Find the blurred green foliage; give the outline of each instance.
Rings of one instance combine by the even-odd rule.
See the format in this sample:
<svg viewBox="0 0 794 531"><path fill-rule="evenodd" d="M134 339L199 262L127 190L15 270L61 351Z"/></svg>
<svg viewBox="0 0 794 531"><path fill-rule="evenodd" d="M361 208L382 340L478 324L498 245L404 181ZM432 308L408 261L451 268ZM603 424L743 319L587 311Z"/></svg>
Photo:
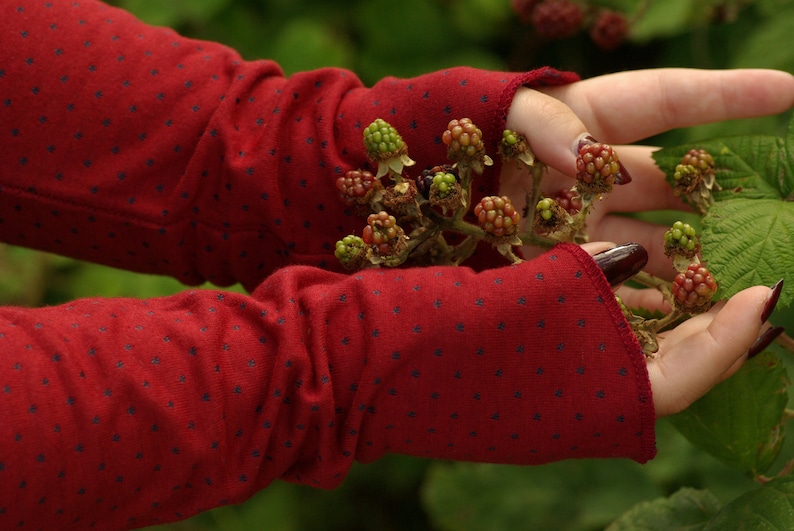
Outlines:
<svg viewBox="0 0 794 531"><path fill-rule="evenodd" d="M563 41L543 41L511 11L510 0L189 0L115 0L109 3L128 9L150 24L170 26L186 36L220 41L238 50L247 59L274 58L287 74L325 66L351 68L368 85L387 75L411 76L455 65L517 71L544 65L573 70L585 77L621 70L656 67L696 67L700 68L773 67L794 72L794 48L789 44L794 21L794 0L603 0L590 3L622 11L631 18L629 42L609 53L595 47L585 33ZM251 529L332 531L427 529L533 529L600 530L637 502L678 492L682 486L710 490L722 504L751 489L753 482L687 443L667 422L658 423L659 457L643 467L628 461L565 462L530 468L434 462L391 455L372 465L355 465L341 488L330 492L289 484L274 484L241 506L220 508L160 530L226 530ZM27 250L0 246L0 302L32 306L96 295L145 297L172 294L185 288L172 279L134 274ZM788 116L729 122L672 132L650 140L660 145L673 145L715 136L757 133L782 134ZM792 455L791 442L782 453Z"/></svg>

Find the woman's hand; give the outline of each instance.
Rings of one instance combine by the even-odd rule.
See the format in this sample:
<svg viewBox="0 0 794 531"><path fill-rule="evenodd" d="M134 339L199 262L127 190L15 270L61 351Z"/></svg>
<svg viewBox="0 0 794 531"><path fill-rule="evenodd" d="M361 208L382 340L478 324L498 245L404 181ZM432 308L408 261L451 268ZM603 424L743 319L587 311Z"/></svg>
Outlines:
<svg viewBox="0 0 794 531"><path fill-rule="evenodd" d="M507 120L507 127L525 134L535 155L552 169L544 187L550 190L572 185L575 172L575 148L583 134L589 134L599 141L615 145L632 143L672 129L726 120L776 114L788 110L794 103L794 76L784 72L769 70L737 70L715 71L679 69L658 69L625 72L602 76L564 86L545 88L541 91L525 88L520 89L513 101ZM615 148L632 178L631 184L616 187L588 216L588 231L592 240L637 242L649 249L650 259L647 270L652 273L669 277L672 272L669 261L660 251L665 227L611 215L615 213L670 209L688 210L683 202L675 196L651 157L652 147L623 145ZM506 167L502 174L501 193L510 196L520 208L528 186L526 174Z"/></svg>
<svg viewBox="0 0 794 531"><path fill-rule="evenodd" d="M783 284L780 282L773 287L756 286L739 292L727 301L720 301L706 313L694 316L673 329L659 334L659 352L647 364L657 418L678 412L689 406L715 385L736 372L748 357L761 351L782 332L782 328L771 328L766 321L777 303ZM598 258L597 262L612 284L626 278L626 273L638 271L647 256L636 244L627 245L609 254L603 252L615 246L609 243L596 242L583 245L584 249ZM630 305L652 306L661 304L661 294L656 290L636 290L620 287L620 295Z"/></svg>

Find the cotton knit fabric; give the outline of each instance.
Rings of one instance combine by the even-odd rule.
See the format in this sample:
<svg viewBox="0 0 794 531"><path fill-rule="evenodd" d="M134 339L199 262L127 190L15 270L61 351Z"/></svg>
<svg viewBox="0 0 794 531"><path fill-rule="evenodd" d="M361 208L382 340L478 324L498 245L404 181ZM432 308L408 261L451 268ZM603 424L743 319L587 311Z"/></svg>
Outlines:
<svg viewBox="0 0 794 531"><path fill-rule="evenodd" d="M626 457L643 463L654 456L654 410L644 357L601 271L581 248L567 243L520 265L509 265L496 252L478 253L477 267L397 268L343 272L332 253L338 238L361 231L363 221L338 199L334 182L346 170L370 167L361 141L363 128L380 116L400 130L419 169L444 162L445 147L439 139L449 120L468 116L482 129L493 155L517 87L572 83L577 76L547 68L525 73L490 72L461 67L407 79L389 78L367 88L349 71L331 68L286 77L273 61L246 61L224 45L185 38L168 29L147 26L125 12L93 0L16 0L0 5L0 241L141 272L170 275L189 285L242 283L252 294L187 289L179 295L154 299L87 299L45 309L0 308L0 527L28 529L130 529L181 519L220 505L239 503L277 479L326 488L338 486L355 460L369 462L391 452L430 458L530 465L571 458ZM498 192L498 167L477 181L477 196Z"/></svg>

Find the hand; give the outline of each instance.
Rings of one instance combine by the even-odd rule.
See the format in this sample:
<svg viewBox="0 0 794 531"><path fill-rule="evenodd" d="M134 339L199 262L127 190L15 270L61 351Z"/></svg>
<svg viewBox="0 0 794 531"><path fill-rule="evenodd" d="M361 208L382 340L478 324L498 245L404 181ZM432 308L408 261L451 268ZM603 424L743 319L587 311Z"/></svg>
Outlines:
<svg viewBox="0 0 794 531"><path fill-rule="evenodd" d="M641 140L672 129L725 120L776 114L788 110L794 103L794 77L784 72L768 70L738 70L714 71L675 69L659 69L627 72L602 76L568 85L537 90L523 88L518 91L508 114L506 127L525 134L535 155L550 167L548 191L571 185L575 172L574 148L583 134L588 133L598 140L613 145L633 180L627 186L617 186L594 210L588 218L588 231L592 240L641 243L651 253L647 269L651 273L669 278L673 270L660 249L666 227L611 215L615 213L670 209L689 210L682 201L675 197L651 157L653 148L641 146L615 146ZM510 196L520 209L528 185L525 174L506 167L502 174L501 193Z"/></svg>
<svg viewBox="0 0 794 531"><path fill-rule="evenodd" d="M659 335L659 352L647 364L657 418L681 411L705 394L711 388L737 371L748 357L761 351L782 332L782 328L770 328L766 321L777 303L783 284L779 283L772 288L757 286L743 290L727 301L720 301L706 313L692 317L673 329ZM632 250L632 246L625 246L631 253L614 253L620 260L596 260L612 284L624 280L629 273L636 272L643 264L648 255ZM661 298L657 290L633 290L620 287L620 295L630 306L638 302L632 299L656 296L658 303ZM583 249L594 255L615 246L608 243L598 242L583 245ZM640 304L648 304L651 300L645 300Z"/></svg>

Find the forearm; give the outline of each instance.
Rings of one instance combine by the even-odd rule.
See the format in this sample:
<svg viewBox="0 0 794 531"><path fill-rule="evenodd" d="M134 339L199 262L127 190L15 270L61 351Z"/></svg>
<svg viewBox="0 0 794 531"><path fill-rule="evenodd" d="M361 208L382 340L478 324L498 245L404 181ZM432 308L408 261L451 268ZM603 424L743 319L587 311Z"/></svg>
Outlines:
<svg viewBox="0 0 794 531"><path fill-rule="evenodd" d="M390 451L433 458L531 464L576 457L629 457L642 462L654 456L653 408L643 359L606 282L589 257L576 246L564 246L535 261L476 274L465 268L447 268L371 271L348 277L311 268L287 268L269 278L251 297L203 290L155 300L86 300L59 307L31 310L1 310L0 435L1 522L58 528L76 520L103 528L137 527L184 517L220 504L240 502L277 478L328 488L340 483L354 460L371 461Z"/></svg>
<svg viewBox="0 0 794 531"><path fill-rule="evenodd" d="M520 84L558 84L570 82L576 77L546 69L523 74L457 68L405 80L387 79L367 89L350 71L325 69L285 78L277 65L269 61L244 62L236 52L219 44L186 39L169 30L144 25L126 13L95 1L42 3L24 0L0 7L0 100L0 119L12 133L0 151L0 211L4 212L0 235L3 241L133 270L171 275L191 285L208 280L220 285L241 282L252 290L268 273L288 264L306 264L339 269L333 254L335 241L362 228L363 220L351 215L336 197L335 179L346 171L368 166L360 131L376 116L389 120L403 135L419 168L445 162L445 150L436 141L450 119L468 116L482 127L493 156L513 93ZM474 186L478 194L497 192L496 168Z"/></svg>

